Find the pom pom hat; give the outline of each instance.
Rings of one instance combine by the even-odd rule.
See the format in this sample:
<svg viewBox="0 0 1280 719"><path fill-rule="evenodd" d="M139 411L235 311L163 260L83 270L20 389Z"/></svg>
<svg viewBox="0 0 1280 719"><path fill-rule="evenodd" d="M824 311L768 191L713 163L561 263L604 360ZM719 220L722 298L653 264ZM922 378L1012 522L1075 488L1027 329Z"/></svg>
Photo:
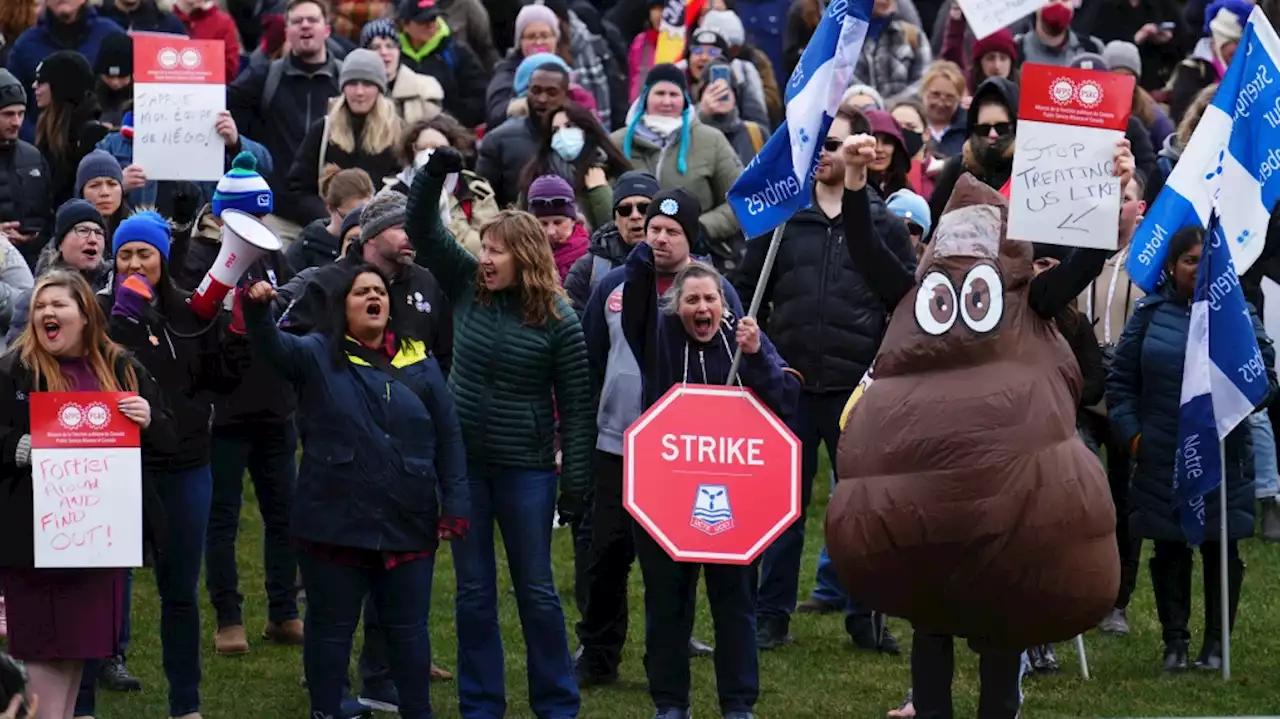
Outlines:
<svg viewBox="0 0 1280 719"><path fill-rule="evenodd" d="M260 217L273 212L273 195L270 187L264 178L258 173L256 160L250 152L243 151L234 158L231 170L224 175L217 185L212 200L212 210L216 216L220 216L225 209L235 209Z"/></svg>

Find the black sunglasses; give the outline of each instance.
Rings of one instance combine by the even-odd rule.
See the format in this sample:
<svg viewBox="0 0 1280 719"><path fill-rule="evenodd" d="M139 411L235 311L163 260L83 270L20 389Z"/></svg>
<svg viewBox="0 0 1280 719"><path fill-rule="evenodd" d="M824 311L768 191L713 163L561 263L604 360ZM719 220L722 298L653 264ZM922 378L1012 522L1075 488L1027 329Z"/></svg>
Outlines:
<svg viewBox="0 0 1280 719"><path fill-rule="evenodd" d="M553 197L551 198L545 198L529 199L529 205L530 209L545 210L555 210L565 208L574 202L573 198L559 197Z"/></svg>
<svg viewBox="0 0 1280 719"><path fill-rule="evenodd" d="M824 141L822 147L826 152L834 154L840 150L843 145L843 141L839 139L827 137Z"/></svg>
<svg viewBox="0 0 1280 719"><path fill-rule="evenodd" d="M989 135L993 129L996 131L997 135L1002 137L1007 135L1012 131L1013 123L1009 122L1000 122L998 123L983 123L975 124L973 128L973 134L984 137Z"/></svg>
<svg viewBox="0 0 1280 719"><path fill-rule="evenodd" d="M621 203L614 207L614 211L617 216L628 217L636 213L642 216L646 215L651 202L643 201L639 201L632 203Z"/></svg>
<svg viewBox="0 0 1280 719"><path fill-rule="evenodd" d="M906 224L910 236L919 236L923 235L923 228L919 225L913 222L908 221Z"/></svg>

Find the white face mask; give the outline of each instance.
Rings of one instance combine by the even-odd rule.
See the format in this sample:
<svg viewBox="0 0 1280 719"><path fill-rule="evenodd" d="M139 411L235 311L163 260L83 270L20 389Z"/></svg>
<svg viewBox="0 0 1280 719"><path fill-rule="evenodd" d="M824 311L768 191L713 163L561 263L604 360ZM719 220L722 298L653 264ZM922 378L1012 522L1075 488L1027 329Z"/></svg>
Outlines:
<svg viewBox="0 0 1280 719"><path fill-rule="evenodd" d="M642 122L650 129L659 135L664 137L670 135L680 129L683 124L683 117L677 117L661 116L647 113L642 117Z"/></svg>
<svg viewBox="0 0 1280 719"><path fill-rule="evenodd" d="M564 161L571 162L578 159L585 145L585 134L581 128L573 127L563 127L555 132L551 140L550 146Z"/></svg>

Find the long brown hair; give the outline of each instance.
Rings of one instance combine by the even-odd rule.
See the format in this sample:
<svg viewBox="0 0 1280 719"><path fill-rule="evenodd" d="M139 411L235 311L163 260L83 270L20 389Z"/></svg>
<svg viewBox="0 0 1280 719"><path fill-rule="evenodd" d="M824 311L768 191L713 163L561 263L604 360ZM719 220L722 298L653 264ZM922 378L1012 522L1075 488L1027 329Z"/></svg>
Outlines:
<svg viewBox="0 0 1280 719"><path fill-rule="evenodd" d="M516 282L527 324L531 326L543 326L550 320L563 318L556 299L567 297L561 285L552 250L538 221L533 215L522 211L508 209L500 211L493 219L480 226L479 235L502 243L514 257L516 268ZM492 294L483 284L482 269L477 266L476 295L479 302L489 304L492 300Z"/></svg>
<svg viewBox="0 0 1280 719"><path fill-rule="evenodd" d="M131 363L124 362L123 383L117 377L115 368L125 354L125 350L106 335L107 321L93 294L90 284L77 272L60 268L45 273L37 282L31 297L29 319L15 343L22 364L32 372L33 388L51 391L66 391L73 389L61 371L58 359L42 347L31 328L36 324L36 303L42 292L50 288L65 288L73 298L86 322L83 332L84 359L102 391L118 392L123 391L136 392L138 388L137 376Z"/></svg>
<svg viewBox="0 0 1280 719"><path fill-rule="evenodd" d="M54 99L41 113L37 121L35 138L37 146L46 149L50 159L59 164L67 164L72 156L73 147L71 135L71 126L76 108L72 105Z"/></svg>
<svg viewBox="0 0 1280 719"><path fill-rule="evenodd" d="M9 2L0 3L0 34L7 45L12 46L22 32L36 24L37 18L37 9L35 4L29 0L13 0Z"/></svg>
<svg viewBox="0 0 1280 719"><path fill-rule="evenodd" d="M1132 100L1132 114L1139 118L1145 128L1150 129L1156 120L1156 106L1155 101L1148 92L1138 84L1135 84Z"/></svg>

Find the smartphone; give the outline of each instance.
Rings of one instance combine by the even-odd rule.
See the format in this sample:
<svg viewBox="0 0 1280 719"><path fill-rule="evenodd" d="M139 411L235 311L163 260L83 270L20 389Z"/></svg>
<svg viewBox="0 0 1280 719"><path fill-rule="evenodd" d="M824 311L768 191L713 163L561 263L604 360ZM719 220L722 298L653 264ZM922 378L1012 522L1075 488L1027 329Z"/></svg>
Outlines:
<svg viewBox="0 0 1280 719"><path fill-rule="evenodd" d="M731 68L727 65L722 64L712 65L709 71L709 83L713 83L717 80L722 80L731 85Z"/></svg>
<svg viewBox="0 0 1280 719"><path fill-rule="evenodd" d="M1159 29L1164 30L1171 31L1175 30L1177 26L1177 22L1163 22L1159 24Z"/></svg>

